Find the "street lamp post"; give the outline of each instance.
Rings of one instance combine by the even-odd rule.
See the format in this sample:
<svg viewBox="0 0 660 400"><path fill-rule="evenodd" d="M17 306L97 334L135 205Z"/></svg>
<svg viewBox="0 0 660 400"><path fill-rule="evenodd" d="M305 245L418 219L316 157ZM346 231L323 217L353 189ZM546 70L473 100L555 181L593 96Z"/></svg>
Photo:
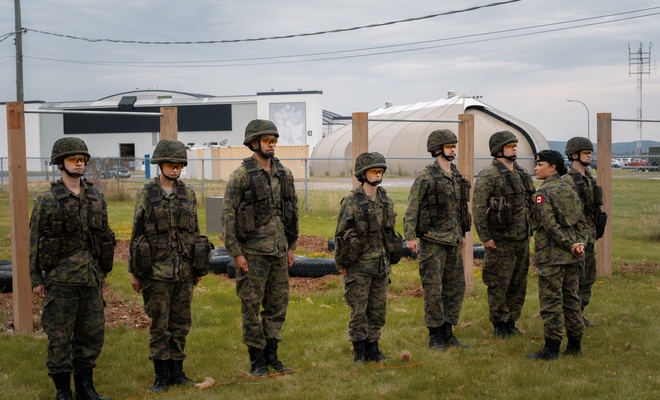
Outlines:
<svg viewBox="0 0 660 400"><path fill-rule="evenodd" d="M587 130L588 138L590 141L590 115L589 110L585 103L581 102L583 101L576 100L572 100L570 99L566 101L569 102L576 102L581 104L585 107L587 114Z"/></svg>

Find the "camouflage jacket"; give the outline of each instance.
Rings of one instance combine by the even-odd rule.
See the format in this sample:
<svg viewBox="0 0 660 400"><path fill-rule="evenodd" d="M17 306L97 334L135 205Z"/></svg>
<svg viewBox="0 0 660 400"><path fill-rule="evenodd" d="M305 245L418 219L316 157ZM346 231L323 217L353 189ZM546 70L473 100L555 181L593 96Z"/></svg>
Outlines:
<svg viewBox="0 0 660 400"><path fill-rule="evenodd" d="M473 213L474 223L481 242L492 240L521 240L528 239L532 233L531 215L533 207L534 189L532 180L523 168L514 163L514 170L509 173L510 181L507 182L498 167L507 167L499 160L495 159L481 171L476 179L473 197ZM526 184L523 179L528 180Z"/></svg>
<svg viewBox="0 0 660 400"><path fill-rule="evenodd" d="M52 184L52 189L43 193L36 199L30 220L30 237L29 241L30 275L32 287L54 283L95 287L101 283L105 276L99 266L98 257L95 253L91 239L97 233L113 233L108 225L107 206L103 193L85 180L81 180L81 192L77 195L64 186L61 179ZM67 203L65 212L53 191L58 190L67 195L61 201ZM45 271L45 280L41 277Z"/></svg>
<svg viewBox="0 0 660 400"><path fill-rule="evenodd" d="M389 275L391 268L387 251L385 245L386 209L391 211L390 219L395 218L392 202L384 188L378 186L376 195L372 198L366 195L361 185L341 200L335 235L336 238L343 235L349 230L353 230L360 240L361 248L359 259L354 265L341 265L337 261L337 269L346 269L357 272L373 275ZM363 212L354 192L360 193L369 199L369 212L375 216L375 224L370 224L363 216ZM382 201L387 202L386 206Z"/></svg>
<svg viewBox="0 0 660 400"><path fill-rule="evenodd" d="M561 178L570 185L579 196L583 206L583 209L586 221L590 228L588 236L589 243L595 243L596 238L595 210L600 207L595 204L594 192L594 188L596 185L596 179L591 175L590 167L585 170L586 176L581 174L580 172L572 168L568 168L568 173ZM579 186L576 182L576 178L581 183Z"/></svg>
<svg viewBox="0 0 660 400"><path fill-rule="evenodd" d="M137 192L131 236L131 245L143 236L149 242L151 250L152 271L150 278L165 281L176 281L189 280L192 275L192 267L189 246L199 232L196 197L193 187L177 179L174 191L168 195L159 185L159 177L155 176L153 183L148 183ZM150 187L157 191L164 215L165 229L159 229L156 215L149 197ZM133 273L132 267L134 264L132 251L129 255L129 273ZM177 192L177 186L181 186L185 191L186 195L184 200Z"/></svg>
<svg viewBox="0 0 660 400"><path fill-rule="evenodd" d="M440 169L443 179L438 191L439 195L443 197L444 205L440 211L444 214L438 223L431 222L428 232L424 233L421 238L429 241L456 246L460 245L463 235L459 218L461 204L460 187L460 179L456 174L444 171L436 160L433 164L426 167L419 172L411 188L404 217L404 240L414 240L417 236L420 220L420 212L428 207L429 197L435 189L434 179L430 167L434 166Z"/></svg>
<svg viewBox="0 0 660 400"><path fill-rule="evenodd" d="M248 235L244 232L240 232L240 223L239 218L254 220L255 216L245 212L244 207L247 197L251 191L251 179L244 164L240 165L231 175L227 183L222 213L225 246L230 256L234 257L245 254L280 256L284 255L288 249L295 250L297 245L298 209L298 199L294 189L292 198L295 229L296 233L288 238L282 219L282 192L280 178L275 162L271 161L271 169L270 174L262 167L252 155L262 182L265 182L269 206L271 213L267 223L257 227ZM293 181L293 177L289 168L283 167L287 180Z"/></svg>
<svg viewBox="0 0 660 400"><path fill-rule="evenodd" d="M574 243L586 243L588 228L582 210L582 205L576 192L572 190L568 184L561 179L559 175L555 174L545 180L542 186L537 190L535 204L538 227L535 234L534 256L533 257L534 263L537 267L570 264L581 261L572 255L571 251Z"/></svg>

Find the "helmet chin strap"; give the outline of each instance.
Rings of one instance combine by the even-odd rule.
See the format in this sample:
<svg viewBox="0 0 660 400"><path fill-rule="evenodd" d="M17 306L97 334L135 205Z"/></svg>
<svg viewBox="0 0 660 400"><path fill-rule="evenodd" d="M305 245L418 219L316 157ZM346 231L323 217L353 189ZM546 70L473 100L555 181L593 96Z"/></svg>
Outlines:
<svg viewBox="0 0 660 400"><path fill-rule="evenodd" d="M254 152L255 152L259 154L263 157L267 159L270 159L274 157L274 154L265 154L262 150L261 146L261 142L259 140L258 146L256 150L251 147L249 148Z"/></svg>
<svg viewBox="0 0 660 400"><path fill-rule="evenodd" d="M374 181L369 181L365 176L364 182L365 182L370 185L375 187L382 183L382 179Z"/></svg>
<svg viewBox="0 0 660 400"><path fill-rule="evenodd" d="M512 162L515 162L517 160L517 156L504 156L503 154L500 156L496 156L496 158L504 158Z"/></svg>
<svg viewBox="0 0 660 400"><path fill-rule="evenodd" d="M571 158L571 161L578 161L585 167L591 166L590 165L590 163L587 163L583 162L581 157L580 153L572 153L578 155L578 159L577 160L573 160L573 158Z"/></svg>
<svg viewBox="0 0 660 400"><path fill-rule="evenodd" d="M169 176L163 172L162 165L159 165L160 171L161 171L161 175L166 179L170 181L176 181L180 176L180 171L179 174L176 176L178 177L173 178Z"/></svg>
<svg viewBox="0 0 660 400"><path fill-rule="evenodd" d="M441 154L440 154L442 158L444 158L449 161L451 162L452 161L455 159L455 156L447 156L444 151L444 149L443 147Z"/></svg>
<svg viewBox="0 0 660 400"><path fill-rule="evenodd" d="M82 177L84 173L83 174L77 173L73 173L69 171L62 165L60 168L61 171L63 171L69 176L73 178L80 178Z"/></svg>

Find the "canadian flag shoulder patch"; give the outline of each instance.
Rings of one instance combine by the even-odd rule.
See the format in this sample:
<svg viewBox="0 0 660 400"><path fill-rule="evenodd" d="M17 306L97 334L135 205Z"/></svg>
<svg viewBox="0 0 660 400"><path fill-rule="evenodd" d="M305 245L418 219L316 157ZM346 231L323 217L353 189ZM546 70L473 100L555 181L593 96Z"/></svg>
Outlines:
<svg viewBox="0 0 660 400"><path fill-rule="evenodd" d="M537 195L536 198L536 204L540 204L544 202L544 200L545 200L543 195Z"/></svg>

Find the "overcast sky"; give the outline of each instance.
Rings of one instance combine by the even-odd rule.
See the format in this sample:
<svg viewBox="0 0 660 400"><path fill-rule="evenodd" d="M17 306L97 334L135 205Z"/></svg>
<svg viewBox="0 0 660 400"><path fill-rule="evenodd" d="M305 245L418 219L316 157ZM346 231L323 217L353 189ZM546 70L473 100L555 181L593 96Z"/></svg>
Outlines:
<svg viewBox="0 0 660 400"><path fill-rule="evenodd" d="M548 140L564 140L577 135L587 136L587 111L582 104L565 101L569 99L581 100L589 108L591 137L596 138L596 112L611 112L614 118L636 119L639 99L637 74L629 74L629 49L648 51L650 41L659 46L651 49L650 75L643 75L643 118L660 120L660 78L656 71L656 55L660 48L660 1L642 0L524 0L457 13L449 13L499 2L495 0L434 1L396 0L276 0L192 0L177 2L142 0L115 2L92 0L22 0L22 26L30 30L23 36L25 100L63 101L93 100L136 89L157 89L216 95L252 95L263 91L323 90L323 108L342 115L379 108L388 100L400 105L445 98L450 89L467 96L483 96L480 100L537 127ZM16 100L14 36L14 1L2 0L0 10L0 101ZM613 131L614 141L635 141L640 136L636 123L614 122ZM660 123L645 123L642 138L660 141ZM126 41L163 42L234 41L208 44L133 44ZM55 35L122 41L93 42ZM246 40L290 35L295 37L254 41ZM412 21L383 25L408 19Z"/></svg>

